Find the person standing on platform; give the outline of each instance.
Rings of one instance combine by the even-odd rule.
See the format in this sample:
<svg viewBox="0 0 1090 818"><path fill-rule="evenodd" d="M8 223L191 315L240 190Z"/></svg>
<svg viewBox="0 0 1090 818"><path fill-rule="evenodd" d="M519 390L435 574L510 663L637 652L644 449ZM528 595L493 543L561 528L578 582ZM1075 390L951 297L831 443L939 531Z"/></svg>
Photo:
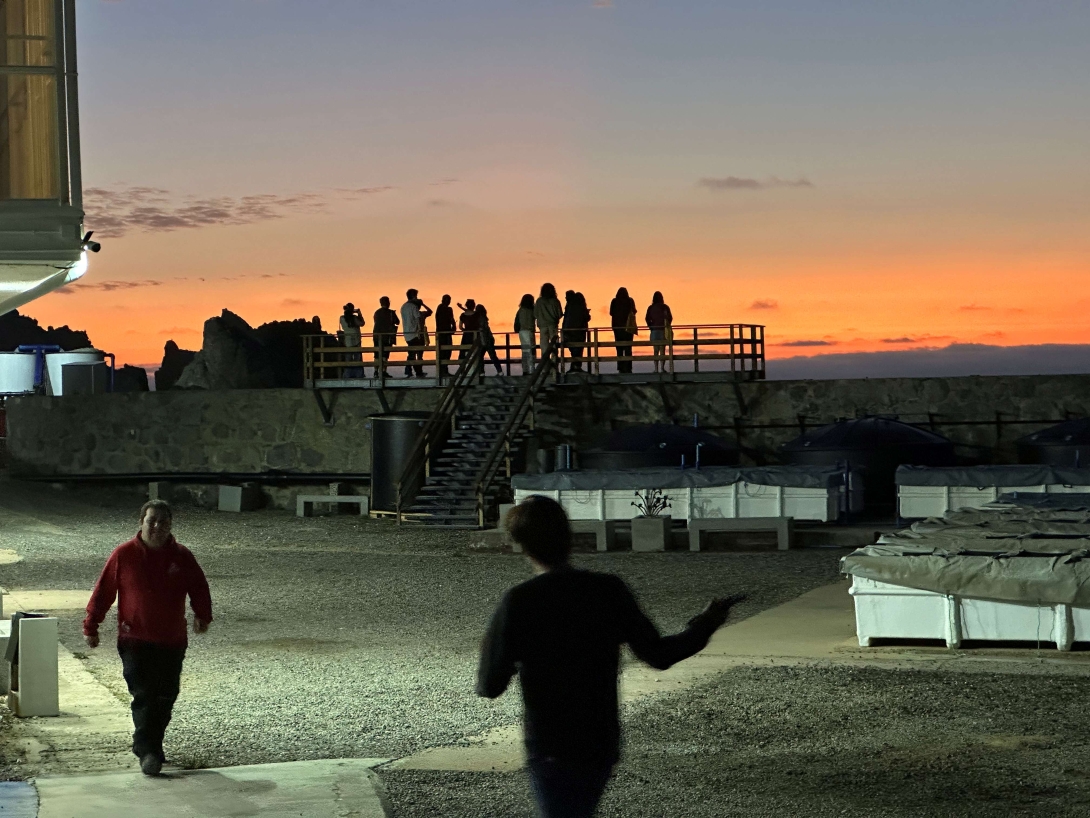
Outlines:
<svg viewBox="0 0 1090 818"><path fill-rule="evenodd" d="M519 335L522 357L522 375L532 375L535 362L535 336L534 297L528 293L523 295L514 322L514 329Z"/></svg>
<svg viewBox="0 0 1090 818"><path fill-rule="evenodd" d="M383 295L380 299L380 308L374 313L373 320L374 341L378 351L375 356L376 378L384 378L390 354L390 347L396 345L397 329L400 323L396 312L391 309L389 297Z"/></svg>
<svg viewBox="0 0 1090 818"><path fill-rule="evenodd" d="M628 358L628 360L617 360L617 371L621 374L627 374L632 372L632 341L638 330L636 323L636 306L634 300L630 297L626 288L622 287L618 289L616 297L611 301L610 308L611 323L615 337L617 354L618 358Z"/></svg>
<svg viewBox="0 0 1090 818"><path fill-rule="evenodd" d="M535 303L534 311L540 338L540 347L543 353L550 347L558 345L558 331L563 311L554 286L550 283L544 283L541 288L539 297Z"/></svg>
<svg viewBox="0 0 1090 818"><path fill-rule="evenodd" d="M432 315L432 310L423 303L418 297L418 291L410 288L406 293L406 301L401 308L401 321L402 333L407 345L411 349L407 352L405 371L406 378L412 378L414 374L418 378L425 377L422 365L424 354L424 350L428 342L425 320Z"/></svg>
<svg viewBox="0 0 1090 818"><path fill-rule="evenodd" d="M566 293L563 320L563 338L565 347L569 350L571 372L582 372L583 352L586 346L590 315L585 298L581 293L569 289Z"/></svg>
<svg viewBox="0 0 1090 818"><path fill-rule="evenodd" d="M646 312L645 320L650 332L650 339L653 345L654 367L655 372L665 371L665 349L672 331L672 313L661 292L656 291L653 295L651 304Z"/></svg>
<svg viewBox="0 0 1090 818"><path fill-rule="evenodd" d="M187 595L194 614L193 629L196 634L205 634L213 618L209 588L203 572L192 553L172 537L172 509L164 500L153 500L144 504L140 512L140 529L136 536L114 549L93 589L82 631L90 648L99 646L99 627L116 599L118 604L118 651L123 664L123 675L133 700L131 706L134 728L132 749L145 775L158 775L165 760L163 740L180 687L181 671L188 643L185 604Z"/></svg>
<svg viewBox="0 0 1090 818"><path fill-rule="evenodd" d="M453 335L457 328L451 303L451 298L450 294L443 294L440 305L435 309L437 356L439 363L439 376L445 376L449 375L448 365L450 361L452 350Z"/></svg>
<svg viewBox="0 0 1090 818"><path fill-rule="evenodd" d="M365 321L360 310L354 307L354 303L350 302L344 305L343 313L339 321L344 347L351 349L361 347L361 330L365 325ZM346 367L345 372L345 377L350 378L364 377L364 370L362 365L357 367ZM358 362L362 363L362 351L350 351L344 355L346 362L353 363Z"/></svg>
<svg viewBox="0 0 1090 818"><path fill-rule="evenodd" d="M563 508L551 498L531 496L508 512L505 523L509 535L526 554L536 576L506 591L494 613L482 642L476 689L478 695L495 699L505 691L512 677L518 673L524 706L524 735L532 790L543 818L591 818L620 755L621 734L618 711L618 674L621 644L627 644L638 659L662 671L702 650L743 595L714 600L679 634L663 637L641 609L628 586L617 576L577 569L570 564L571 528Z"/></svg>
<svg viewBox="0 0 1090 818"><path fill-rule="evenodd" d="M476 311L476 301L470 297L464 305L458 302L457 306L462 310L458 320L458 326L462 333L459 353L458 358L460 362L470 354L470 350L477 338L478 328L478 319Z"/></svg>
<svg viewBox="0 0 1090 818"><path fill-rule="evenodd" d="M483 304L478 304L475 309L477 320L478 331L480 335L483 351L488 356L495 367L498 375L504 374L495 346L495 338L490 326L486 308Z"/></svg>

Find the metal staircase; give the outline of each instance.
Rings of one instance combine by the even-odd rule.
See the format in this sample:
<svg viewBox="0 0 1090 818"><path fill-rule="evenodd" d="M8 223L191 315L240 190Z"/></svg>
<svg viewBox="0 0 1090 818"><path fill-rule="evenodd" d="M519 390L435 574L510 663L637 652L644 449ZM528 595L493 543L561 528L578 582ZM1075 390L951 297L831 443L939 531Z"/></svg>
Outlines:
<svg viewBox="0 0 1090 818"><path fill-rule="evenodd" d="M404 510L399 512L399 521L455 528L482 528L505 487L498 476L510 477L513 460L533 429L535 400L551 384L556 362L556 350L551 348L546 351L531 377L492 377L480 379L455 403L439 407L449 414L449 420L433 416L434 423L425 428L421 438L431 429L450 428L446 439L418 442L418 448L428 453L422 464L425 472L424 484Z"/></svg>

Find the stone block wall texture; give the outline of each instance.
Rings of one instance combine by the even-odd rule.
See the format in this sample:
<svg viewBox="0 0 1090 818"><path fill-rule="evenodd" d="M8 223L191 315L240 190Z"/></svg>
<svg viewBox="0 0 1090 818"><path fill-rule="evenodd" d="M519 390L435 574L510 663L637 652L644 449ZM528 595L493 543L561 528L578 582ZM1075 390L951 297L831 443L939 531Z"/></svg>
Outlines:
<svg viewBox="0 0 1090 818"><path fill-rule="evenodd" d="M956 443L960 458L978 462L1016 462L1014 439L1052 424L1023 421L1060 421L1070 416L1090 416L1090 375L768 381L733 383L563 385L552 391L538 416L538 429L545 445L571 441L573 427L577 449L594 446L608 431L628 424L655 422L691 424L695 413L701 426L732 441L740 422L741 444L767 462L776 462L778 446L800 435L800 414L809 428L840 419L871 415L895 416L908 423L927 424Z"/></svg>
<svg viewBox="0 0 1090 818"><path fill-rule="evenodd" d="M65 476L169 472L260 472L272 469L314 473L369 472L370 440L367 417L386 411L376 390L346 390L336 394L333 406L334 426L325 425L313 393L307 390L266 389L262 390L178 391L59 397L28 396L7 401L9 468L13 475ZM573 441L578 449L592 446L608 431L630 423L667 422L690 424L697 413L700 425L732 441L740 418L743 446L774 463L778 445L799 435L799 414L810 427L844 417L881 414L916 423L934 422L936 430L957 442L960 456L979 462L1015 462L1014 439L1049 424L1024 424L1019 421L1059 421L1069 415L1090 416L1090 375L745 382L739 383L564 385L551 390L537 406L537 435L542 445ZM430 410L441 394L437 389L386 389L384 394L389 411ZM773 424L784 428L753 428Z"/></svg>
<svg viewBox="0 0 1090 818"><path fill-rule="evenodd" d="M386 411L375 390L349 390L337 394L333 402L333 426L326 426L313 392L300 389L263 389L259 390L149 392L60 397L26 396L7 401L9 471L15 476L61 476L177 472L217 473L222 472L254 473L277 470L317 473L365 473L370 471L370 432L367 417ZM429 411L440 396L437 389L386 390L389 411Z"/></svg>

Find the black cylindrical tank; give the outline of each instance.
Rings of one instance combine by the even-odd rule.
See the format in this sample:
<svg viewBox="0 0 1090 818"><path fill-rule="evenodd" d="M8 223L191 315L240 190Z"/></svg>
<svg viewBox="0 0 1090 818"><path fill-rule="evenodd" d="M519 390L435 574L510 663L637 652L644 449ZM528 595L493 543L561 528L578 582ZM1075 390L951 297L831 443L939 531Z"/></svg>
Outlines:
<svg viewBox="0 0 1090 818"><path fill-rule="evenodd" d="M696 427L678 426L667 424L645 424L626 427L613 432L605 439L600 447L580 453L579 468L609 470L655 467L681 467L683 456L686 467L695 467L697 460L697 447L699 443L699 463L703 466L737 465L739 461L739 450L734 444Z"/></svg>
<svg viewBox="0 0 1090 818"><path fill-rule="evenodd" d="M397 499L397 483L408 461L418 437L431 415L427 412L398 412L371 416L369 420L371 428L371 472L370 509L382 511L396 511ZM412 497L423 483L423 472L410 494Z"/></svg>
<svg viewBox="0 0 1090 818"><path fill-rule="evenodd" d="M790 463L798 465L840 466L863 470L864 504L869 507L888 505L894 501L896 494L894 475L899 465L950 466L955 464L954 444L945 437L896 420L877 417L864 417L840 421L814 429L785 444L781 448Z"/></svg>
<svg viewBox="0 0 1090 818"><path fill-rule="evenodd" d="M1059 466L1090 468L1090 418L1081 418L1067 421L1040 431L1024 436L1016 441L1019 462L1025 464L1043 464Z"/></svg>

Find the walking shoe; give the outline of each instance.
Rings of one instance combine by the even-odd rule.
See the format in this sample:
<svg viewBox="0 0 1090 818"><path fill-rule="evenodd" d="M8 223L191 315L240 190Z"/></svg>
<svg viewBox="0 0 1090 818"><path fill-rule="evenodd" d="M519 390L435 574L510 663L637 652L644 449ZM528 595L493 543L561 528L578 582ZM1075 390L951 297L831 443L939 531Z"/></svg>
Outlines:
<svg viewBox="0 0 1090 818"><path fill-rule="evenodd" d="M162 761L157 753L145 753L140 760L140 766L143 773L148 776L159 776L162 766Z"/></svg>

